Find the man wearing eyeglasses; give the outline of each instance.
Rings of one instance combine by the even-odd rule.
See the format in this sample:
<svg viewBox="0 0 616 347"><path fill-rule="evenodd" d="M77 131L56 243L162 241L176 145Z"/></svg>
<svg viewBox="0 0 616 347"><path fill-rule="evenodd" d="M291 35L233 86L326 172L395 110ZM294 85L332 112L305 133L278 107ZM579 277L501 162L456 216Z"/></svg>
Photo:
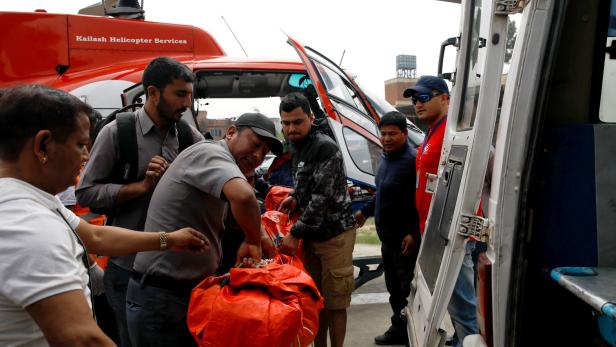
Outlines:
<svg viewBox="0 0 616 347"><path fill-rule="evenodd" d="M443 79L433 76L423 76L417 81L416 85L405 90L403 96L407 98L410 97L420 121L428 124L429 128L422 145L418 149L416 160L417 181L416 194L416 205L418 212L421 236L423 236L435 185L446 126L447 116L449 105L449 88ZM468 241L464 260L448 308L455 330L453 341L453 346L460 346L465 336L478 333L476 317L476 297L474 285L474 269L471 254L475 246L475 241Z"/></svg>

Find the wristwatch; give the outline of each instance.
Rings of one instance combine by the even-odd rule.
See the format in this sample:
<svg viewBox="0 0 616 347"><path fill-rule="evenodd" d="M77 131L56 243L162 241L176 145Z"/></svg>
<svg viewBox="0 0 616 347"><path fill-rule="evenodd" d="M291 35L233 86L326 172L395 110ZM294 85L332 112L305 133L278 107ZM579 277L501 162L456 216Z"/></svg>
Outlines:
<svg viewBox="0 0 616 347"><path fill-rule="evenodd" d="M167 233L165 232L160 232L159 235L160 246L160 250L163 251L167 249L168 245Z"/></svg>

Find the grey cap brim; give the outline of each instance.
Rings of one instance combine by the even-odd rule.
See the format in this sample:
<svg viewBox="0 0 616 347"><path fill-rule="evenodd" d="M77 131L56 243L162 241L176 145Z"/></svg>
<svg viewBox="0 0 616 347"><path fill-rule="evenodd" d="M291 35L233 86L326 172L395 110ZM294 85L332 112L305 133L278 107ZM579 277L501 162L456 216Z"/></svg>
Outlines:
<svg viewBox="0 0 616 347"><path fill-rule="evenodd" d="M432 89L427 87L421 86L413 86L415 87L407 88L403 93L403 97L407 98L411 97L414 93L425 94L432 92Z"/></svg>
<svg viewBox="0 0 616 347"><path fill-rule="evenodd" d="M275 155L279 155L283 153L283 146L280 140L267 131L257 127L251 127L249 128L258 135L262 137L272 139L270 147L271 152L275 154Z"/></svg>

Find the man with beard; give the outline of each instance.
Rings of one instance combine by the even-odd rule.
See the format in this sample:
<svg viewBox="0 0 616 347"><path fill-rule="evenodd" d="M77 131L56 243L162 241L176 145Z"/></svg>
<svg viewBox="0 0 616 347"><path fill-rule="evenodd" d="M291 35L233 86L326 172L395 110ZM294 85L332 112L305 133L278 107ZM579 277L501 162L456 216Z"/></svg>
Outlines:
<svg viewBox="0 0 616 347"><path fill-rule="evenodd" d="M317 125L313 124L315 119L308 100L302 93L291 93L284 97L279 108L283 133L291 145L294 180L294 192L281 203L279 210L301 215L281 244L281 253L294 254L301 238L304 246L306 268L324 297L325 308L321 311L319 319L320 326L315 341L315 347L326 347L328 332L330 337L330 347L343 347L346 332L347 312L354 287L352 255L356 236L355 229L355 220L352 212L342 154L336 142L322 132Z"/></svg>
<svg viewBox="0 0 616 347"><path fill-rule="evenodd" d="M122 163L117 120L111 122L102 129L95 140L90 157L76 191L76 196L80 205L92 208L113 211L112 225L135 230L143 230L151 196L161 176L178 154L180 145L177 124L183 112L191 106L194 76L188 67L173 59L165 57L159 57L150 62L143 74L143 83L146 99L144 107L131 115L134 121L137 156L136 178L128 181L117 172L128 171ZM111 257L106 268L104 279L106 295L116 317L122 347L130 346L126 324L125 304L127 286L134 260L133 256ZM194 143L204 138L196 129L191 128Z"/></svg>

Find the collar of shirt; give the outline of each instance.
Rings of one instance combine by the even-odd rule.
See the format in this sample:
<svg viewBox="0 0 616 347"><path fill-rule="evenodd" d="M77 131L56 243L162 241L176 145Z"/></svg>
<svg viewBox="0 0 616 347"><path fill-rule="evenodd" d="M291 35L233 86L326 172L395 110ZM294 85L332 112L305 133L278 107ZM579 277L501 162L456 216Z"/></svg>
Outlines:
<svg viewBox="0 0 616 347"><path fill-rule="evenodd" d="M144 107L136 111L136 115L138 122L139 126L143 136L147 135L151 131L159 131L155 124L147 113ZM175 123L169 127L168 133L175 134Z"/></svg>
<svg viewBox="0 0 616 347"><path fill-rule="evenodd" d="M307 136L303 139L302 140L297 142L293 142L289 141L290 143L290 147L291 147L297 152L301 151L301 149L315 138L318 131L319 130L316 130L314 126L313 126Z"/></svg>
<svg viewBox="0 0 616 347"><path fill-rule="evenodd" d="M405 153L410 149L410 145L407 139L407 142L398 150L394 152L390 153L388 153L384 151L382 153L384 158L393 159L397 158L401 156Z"/></svg>
<svg viewBox="0 0 616 347"><path fill-rule="evenodd" d="M4 182L12 182L16 185L22 188L19 190L14 190L8 189L5 193L10 197L5 196L6 200L10 200L14 195L23 198L25 192L30 199L38 202L39 203L52 210L62 207L60 200L55 196L50 194L31 184L25 181L15 178L8 177L0 179L1 184L3 180L7 180Z"/></svg>
<svg viewBox="0 0 616 347"><path fill-rule="evenodd" d="M218 140L219 145L225 149L225 151L229 152L231 155L230 149L229 149L227 141L223 138L223 139Z"/></svg>

